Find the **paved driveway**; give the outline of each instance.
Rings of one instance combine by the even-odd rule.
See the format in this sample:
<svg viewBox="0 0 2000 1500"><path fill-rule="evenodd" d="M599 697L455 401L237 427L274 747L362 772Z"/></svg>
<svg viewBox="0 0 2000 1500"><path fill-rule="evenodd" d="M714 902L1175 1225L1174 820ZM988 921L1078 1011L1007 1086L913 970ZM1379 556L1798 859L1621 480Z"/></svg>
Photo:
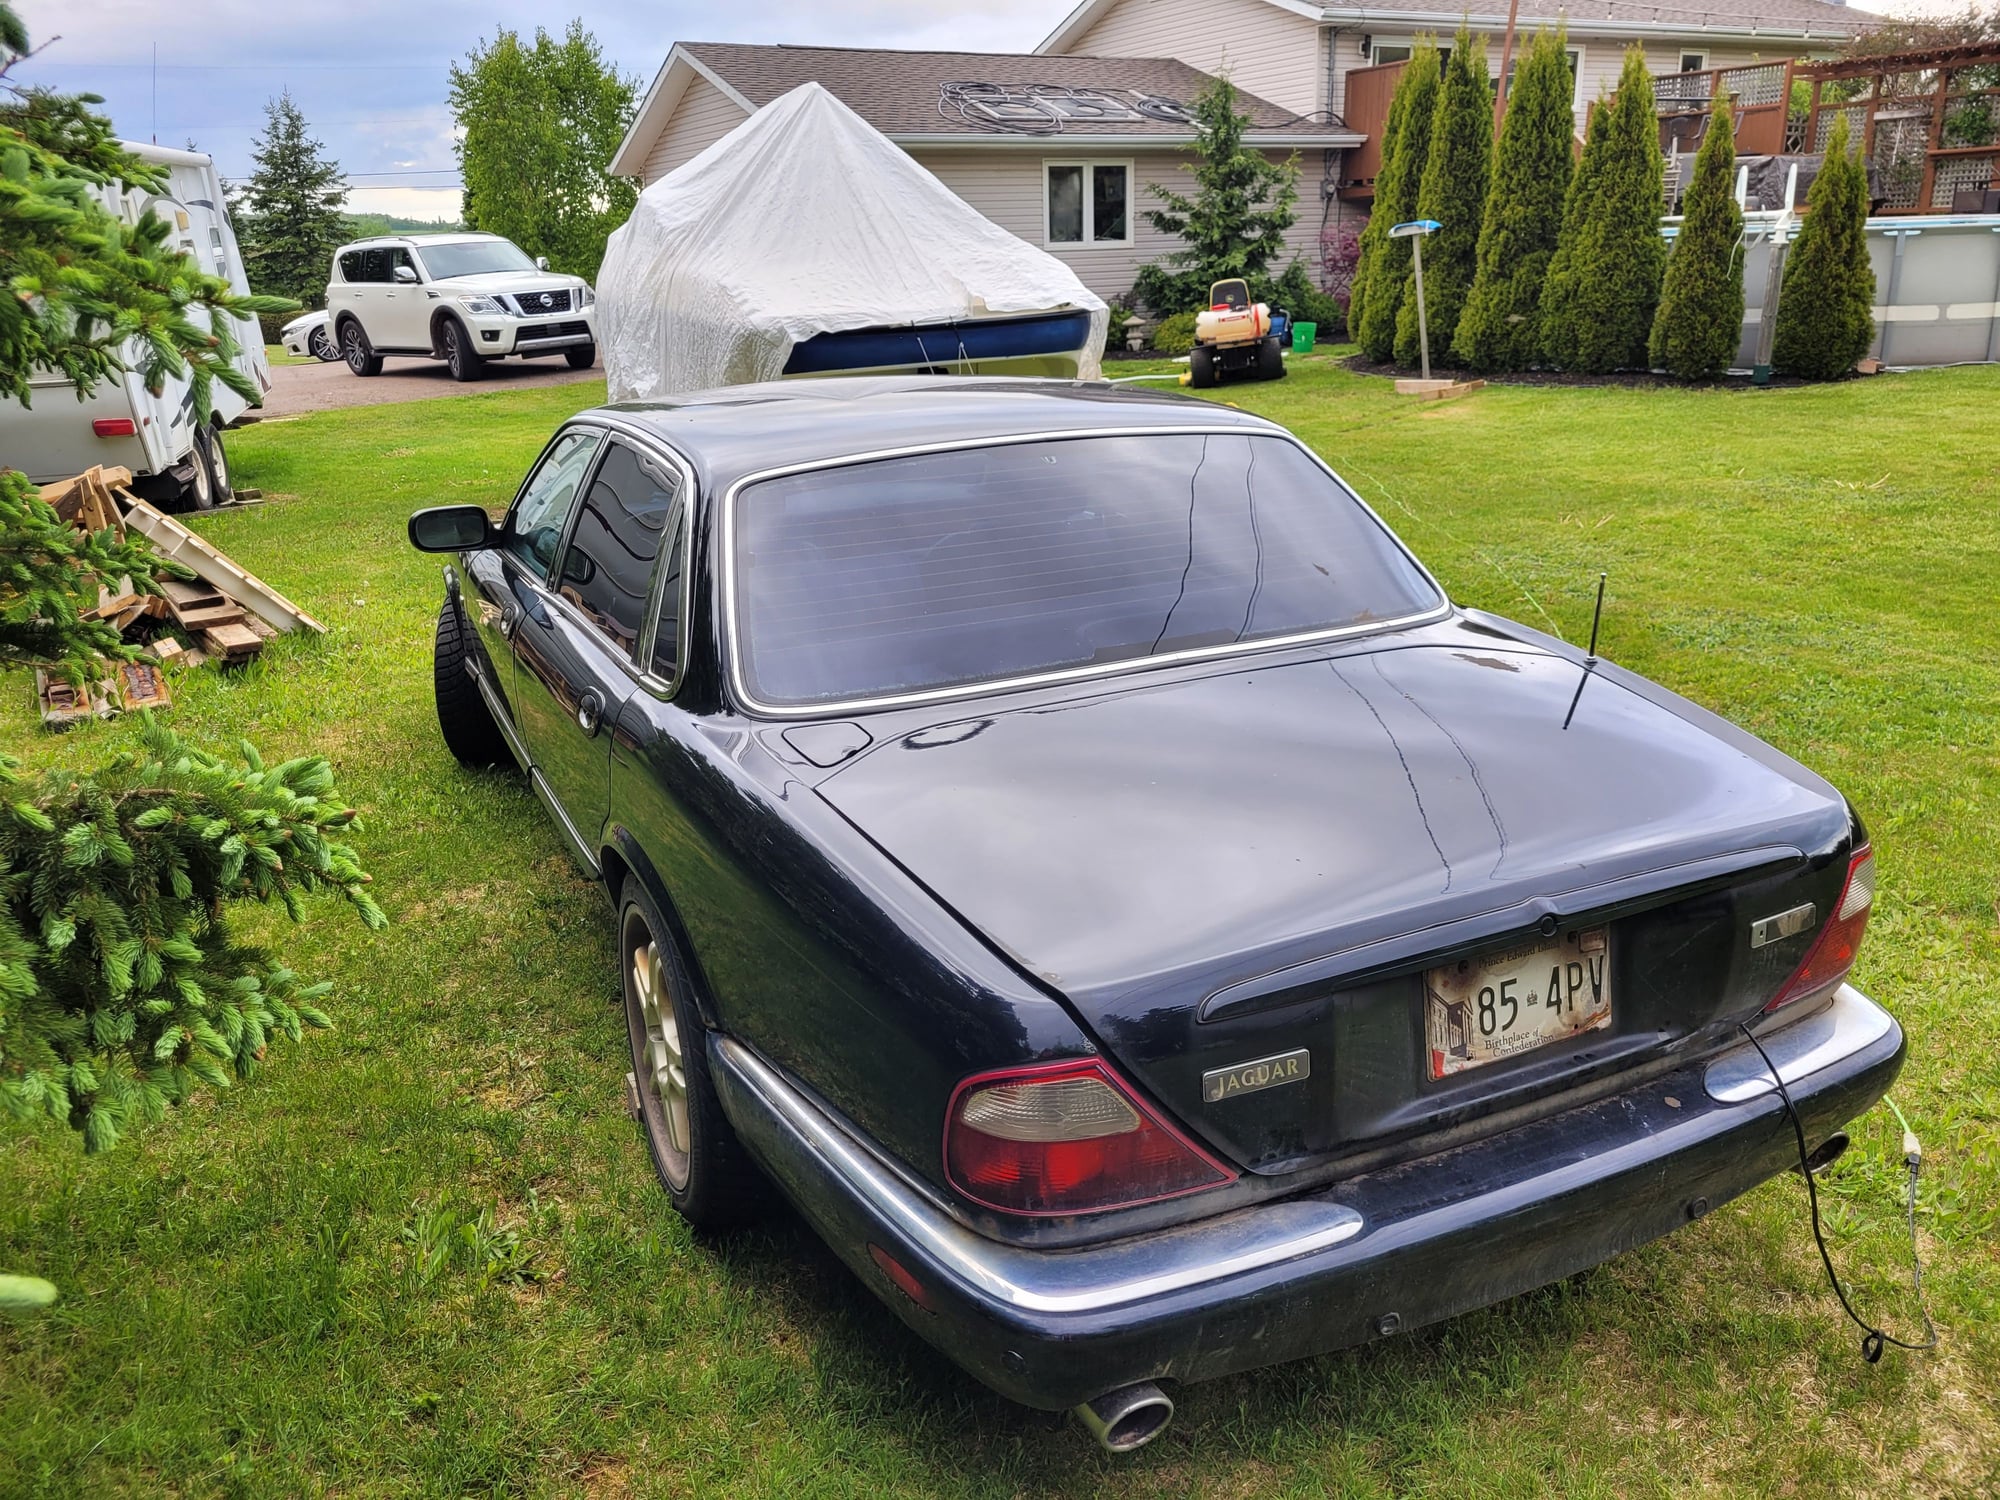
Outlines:
<svg viewBox="0 0 2000 1500"><path fill-rule="evenodd" d="M463 384L453 381L442 361L387 357L381 374L371 378L357 377L341 362L272 366L273 387L261 411L269 418L337 408L414 401L472 394L494 390L579 383L603 378L601 366L579 371L570 369L562 358L496 361L488 365L484 380Z"/></svg>

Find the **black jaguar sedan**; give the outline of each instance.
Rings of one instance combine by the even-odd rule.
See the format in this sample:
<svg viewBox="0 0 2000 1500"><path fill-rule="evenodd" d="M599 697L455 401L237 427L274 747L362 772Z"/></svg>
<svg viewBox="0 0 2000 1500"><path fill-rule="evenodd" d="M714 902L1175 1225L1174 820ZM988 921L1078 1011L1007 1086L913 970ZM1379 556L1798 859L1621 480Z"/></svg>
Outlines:
<svg viewBox="0 0 2000 1500"><path fill-rule="evenodd" d="M1869 918L1875 870L1861 822L1834 787L1748 734L1650 682L1514 622L1458 607L1364 503L1300 441L1266 420L1198 400L1092 385L919 378L793 382L585 412L560 428L498 525L474 506L421 511L409 525L417 547L451 554L436 641L436 701L446 745L466 763L517 763L615 904L633 1065L629 1100L675 1208L703 1229L736 1221L774 1181L861 1279L920 1334L997 1391L1038 1408L1071 1407L1109 1448L1143 1444L1172 1413L1156 1381L1203 1379L1391 1335L1555 1281L1698 1217L1798 1161L1775 1068L1816 1147L1885 1092L1905 1052L1897 1022L1845 982Z"/></svg>

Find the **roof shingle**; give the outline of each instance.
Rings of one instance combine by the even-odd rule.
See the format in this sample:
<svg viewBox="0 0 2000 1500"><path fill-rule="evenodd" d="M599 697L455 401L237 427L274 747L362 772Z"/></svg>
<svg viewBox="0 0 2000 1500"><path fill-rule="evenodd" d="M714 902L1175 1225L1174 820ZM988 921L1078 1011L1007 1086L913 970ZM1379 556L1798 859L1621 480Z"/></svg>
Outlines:
<svg viewBox="0 0 2000 1500"><path fill-rule="evenodd" d="M720 43L681 43L679 49L705 65L758 108L809 80L818 82L870 124L888 136L945 135L1004 138L1029 132L1007 131L982 123L980 109L958 109L944 99L951 85L986 84L1017 90L1028 88L1109 90L1187 106L1212 80L1210 75L1174 59L914 51ZM1323 118L1301 117L1265 99L1239 91L1239 105L1254 132L1316 138L1343 131ZM1072 118L1063 132L1185 140L1193 133L1183 121L1142 115L1103 122Z"/></svg>

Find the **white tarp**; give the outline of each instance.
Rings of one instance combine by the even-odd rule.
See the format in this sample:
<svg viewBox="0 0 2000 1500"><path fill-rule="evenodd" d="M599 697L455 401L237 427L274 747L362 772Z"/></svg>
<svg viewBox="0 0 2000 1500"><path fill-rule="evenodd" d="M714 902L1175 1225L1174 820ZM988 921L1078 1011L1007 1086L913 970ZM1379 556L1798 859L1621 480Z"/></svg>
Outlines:
<svg viewBox="0 0 2000 1500"><path fill-rule="evenodd" d="M612 235L598 281L597 324L611 401L643 399L779 377L795 345L821 333L1076 308L1091 310L1091 333L1079 374L1096 379L1108 310L1068 266L985 218L817 83L807 83L774 100L726 136L642 193L628 222Z"/></svg>

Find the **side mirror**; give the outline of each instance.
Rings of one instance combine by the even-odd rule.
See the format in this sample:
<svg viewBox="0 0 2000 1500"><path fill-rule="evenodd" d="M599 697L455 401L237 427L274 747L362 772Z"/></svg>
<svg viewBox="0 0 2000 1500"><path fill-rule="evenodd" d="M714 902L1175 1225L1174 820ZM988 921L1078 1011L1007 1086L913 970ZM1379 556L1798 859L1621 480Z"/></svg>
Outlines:
<svg viewBox="0 0 2000 1500"><path fill-rule="evenodd" d="M398 264L393 270L393 281L399 285L416 285L419 281L419 277L414 267L406 264Z"/></svg>
<svg viewBox="0 0 2000 1500"><path fill-rule="evenodd" d="M489 548L498 544L499 534L484 508L474 505L452 505L418 510L408 521L408 536L413 547L422 552L451 553Z"/></svg>
<svg viewBox="0 0 2000 1500"><path fill-rule="evenodd" d="M548 257L544 256L537 256L535 262L537 269L543 271L549 270L550 264Z"/></svg>

